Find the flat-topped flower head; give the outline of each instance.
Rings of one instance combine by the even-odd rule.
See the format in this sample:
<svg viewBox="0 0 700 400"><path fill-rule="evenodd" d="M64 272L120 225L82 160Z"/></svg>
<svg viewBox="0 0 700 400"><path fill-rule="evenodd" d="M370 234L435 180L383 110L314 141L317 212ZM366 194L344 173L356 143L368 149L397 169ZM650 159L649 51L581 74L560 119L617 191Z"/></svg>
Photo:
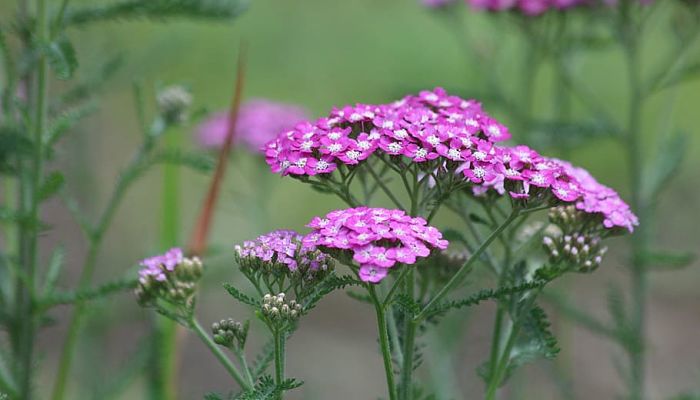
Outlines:
<svg viewBox="0 0 700 400"><path fill-rule="evenodd" d="M572 203L582 212L601 217L600 222L605 229L623 228L631 232L638 223L638 219L631 211L629 207L614 190L597 182L586 170L576 167L565 161L543 156L526 146L511 147L492 146L482 151L484 155L479 158L467 161L457 170L463 174L465 179L474 184L467 189L476 195L481 195L491 190L501 195L508 194L511 198L534 206L545 204Z"/></svg>
<svg viewBox="0 0 700 400"><path fill-rule="evenodd" d="M424 164L443 165L456 168L458 164L472 156L472 150L481 141L493 143L507 140L511 137L508 129L483 111L479 103L447 94L443 89L437 88L432 91L423 91L416 95L410 95L392 103L375 105L365 104L335 108L329 115L314 122L304 122L281 134L265 146L266 159L273 172L295 176L309 176L330 174L340 166L354 167L374 155L387 157L391 160Z"/></svg>
<svg viewBox="0 0 700 400"><path fill-rule="evenodd" d="M330 257L318 250L313 246L302 243L303 236L292 230L277 230L261 236L252 241L246 241L240 246L235 246L235 256L242 272L255 283L264 284L270 289L280 290L277 284L285 285L281 290L289 290L290 288L299 294L308 286L321 280L333 270L334 262Z"/></svg>
<svg viewBox="0 0 700 400"><path fill-rule="evenodd" d="M424 218L408 216L404 211L379 208L358 207L333 211L322 217L316 217L307 226L314 230L303 238L303 244L317 247L346 260L351 260L359 266L359 278L366 282L378 283L386 276L391 268L401 264L411 265L416 263L418 259L428 257L434 249L446 249L448 244L438 229L428 225Z"/></svg>
<svg viewBox="0 0 700 400"><path fill-rule="evenodd" d="M308 118L307 111L298 106L270 101L263 99L255 99L247 102L242 105L239 111L233 142L244 145L251 153L262 153L264 145L282 132L292 128L298 123ZM200 125L197 132L197 139L200 145L206 148L217 148L223 145L228 133L230 116L228 110L214 114Z"/></svg>
<svg viewBox="0 0 700 400"><path fill-rule="evenodd" d="M139 263L143 268L138 272L139 280L136 292L137 298L140 304L146 306L155 306L160 298L172 304L176 304L186 307L191 306L196 290L196 284L203 273L203 266L198 257L186 258L180 248L173 248L163 254L144 259Z"/></svg>
<svg viewBox="0 0 700 400"><path fill-rule="evenodd" d="M516 12L528 16L537 16L545 13L549 11L561 11L570 9L581 6L591 6L603 4L609 6L613 6L617 4L617 0L590 1L592 0L465 0L470 7L477 10L486 10L492 12L504 12L502 11ZM654 0L639 0L639 4L644 5L651 4Z"/></svg>

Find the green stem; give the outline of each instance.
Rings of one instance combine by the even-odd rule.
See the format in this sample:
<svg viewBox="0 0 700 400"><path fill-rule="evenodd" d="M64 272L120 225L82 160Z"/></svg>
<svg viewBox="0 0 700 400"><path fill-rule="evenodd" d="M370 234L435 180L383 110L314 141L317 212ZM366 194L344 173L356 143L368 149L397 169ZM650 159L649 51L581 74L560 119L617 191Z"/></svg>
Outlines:
<svg viewBox="0 0 700 400"><path fill-rule="evenodd" d="M373 177L379 186L389 198L398 208L402 210L406 210L385 184L382 180L380 176L377 175L370 163L366 163L367 169Z"/></svg>
<svg viewBox="0 0 700 400"><path fill-rule="evenodd" d="M512 349L514 345L520 329L520 323L515 322L512 326L508 335L508 338L502 354L498 360L494 373L491 375L486 395L486 400L495 400L497 390L500 386L508 366Z"/></svg>
<svg viewBox="0 0 700 400"><path fill-rule="evenodd" d="M224 353L221 349L210 337L205 331L195 317L190 320L190 325L192 329L227 371L230 375L243 389L248 390L252 389L252 387L242 376L238 369Z"/></svg>
<svg viewBox="0 0 700 400"><path fill-rule="evenodd" d="M509 217L499 226L495 229L454 275L429 302L414 319L414 321L420 321L425 318L429 310L438 303L453 289L460 283L464 275L469 271L470 271L473 265L481 256L488 247L519 215L519 211L515 208Z"/></svg>
<svg viewBox="0 0 700 400"><path fill-rule="evenodd" d="M403 335L403 363L401 369L401 379L399 389L399 399L404 400L411 400L413 392L412 378L414 357L416 328L419 322L414 321L409 314L405 316ZM411 268L404 282L404 294L412 300L414 297L414 291L415 281L414 270Z"/></svg>
<svg viewBox="0 0 700 400"><path fill-rule="evenodd" d="M376 293L375 287L372 284L368 284L367 289L374 304L377 320L377 325L379 333L379 341L384 364L389 400L397 400L396 388L394 380L394 376L391 351L388 334L385 310Z"/></svg>
<svg viewBox="0 0 700 400"><path fill-rule="evenodd" d="M630 365L629 398L633 400L640 400L645 398L645 361L644 346L646 342L645 323L648 283L647 269L643 265L638 263L634 264L635 260L641 259L640 255L645 254L650 244L650 232L652 220L650 210L642 196L642 174L641 121L643 102L643 86L640 75L640 61L637 37L636 33L627 34L626 55L629 82L630 98L628 121L628 130L626 136L630 178L630 182L632 190L632 207L638 213L640 220L640 225L635 235L631 235L633 264L631 271L632 312L631 317L631 330L634 336L634 346L626 346Z"/></svg>
<svg viewBox="0 0 700 400"><path fill-rule="evenodd" d="M27 195L24 199L28 206L24 210L29 211L31 226L21 228L20 250L20 266L26 268L24 281L17 279L18 296L17 313L16 317L19 328L17 337L18 382L20 398L26 400L32 398L34 363L35 318L33 303L36 270L38 261L38 245L40 209L40 201L38 197L43 177L43 163L44 159L43 136L45 132L48 112L48 66L45 54L40 54L36 72L36 91L34 96L34 114L31 128L34 144L30 181L29 185L24 187L28 190ZM46 44L49 40L47 0L38 0L36 22L37 30L36 35L41 44Z"/></svg>
<svg viewBox="0 0 700 400"><path fill-rule="evenodd" d="M275 372L275 382L278 387L281 386L284 381L285 377L285 333L281 329L277 328L274 332L274 350ZM283 394L284 393L280 392L279 398L280 400L283 398Z"/></svg>
<svg viewBox="0 0 700 400"><path fill-rule="evenodd" d="M177 377L178 363L177 332L180 326L175 322L162 316L156 315L153 322L152 333L157 340L153 341L155 345L152 350L152 364L155 368L151 370L149 386L151 398L155 400L166 399L177 399ZM180 227L180 169L178 165L168 163L163 166L163 173L161 207L162 212L161 216L160 247L164 249L177 245ZM177 149L181 141L181 135L174 133L164 137L165 145L172 149Z"/></svg>
<svg viewBox="0 0 700 400"><path fill-rule="evenodd" d="M497 365L498 360L500 352L500 348L502 341L501 334L502 336L502 327L503 323L504 311L502 305L499 303L497 306L497 310L495 318L494 327L491 344L489 363L489 372L488 376L491 378L495 376Z"/></svg>
<svg viewBox="0 0 700 400"><path fill-rule="evenodd" d="M248 365L245 355L242 349L236 349L234 352L242 368L248 382L252 387L255 383L255 380Z"/></svg>

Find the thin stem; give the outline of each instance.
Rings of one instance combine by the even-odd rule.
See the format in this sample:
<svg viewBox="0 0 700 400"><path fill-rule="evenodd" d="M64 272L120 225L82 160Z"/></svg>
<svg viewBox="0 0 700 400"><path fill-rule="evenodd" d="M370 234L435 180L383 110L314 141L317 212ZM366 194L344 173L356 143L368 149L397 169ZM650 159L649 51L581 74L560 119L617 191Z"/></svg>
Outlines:
<svg viewBox="0 0 700 400"><path fill-rule="evenodd" d="M192 329L217 359L224 367L230 375L243 389L248 390L252 389L252 387L242 376L238 369L224 353L221 349L210 337L202 327L194 316L190 321L190 325Z"/></svg>
<svg viewBox="0 0 700 400"><path fill-rule="evenodd" d="M508 335L508 338L502 354L499 359L496 368L491 376L486 395L486 400L494 400L495 398L496 392L500 386L509 363L510 359L510 354L514 345L520 329L521 324L516 322L512 326Z"/></svg>
<svg viewBox="0 0 700 400"><path fill-rule="evenodd" d="M489 362L489 372L488 376L493 377L496 372L497 364L500 352L502 328L503 323L504 311L502 305L499 303L497 306L497 310L494 322L494 328L492 336L490 355Z"/></svg>
<svg viewBox="0 0 700 400"><path fill-rule="evenodd" d="M392 300L394 294L400 286L406 276L410 271L411 267L407 265L404 265L402 270L392 285L389 291L385 297L383 303L383 307L386 308Z"/></svg>
<svg viewBox="0 0 700 400"><path fill-rule="evenodd" d="M481 255L496 238L518 217L519 213L518 209L514 209L509 217L499 226L495 229L454 275L440 290L413 320L420 321L427 315L428 311L440 301L455 287L460 283L464 275L471 269L473 265L481 256Z"/></svg>
<svg viewBox="0 0 700 400"><path fill-rule="evenodd" d="M389 198L398 208L402 210L407 210L401 204L398 200L388 188L378 175L376 173L372 167L370 163L366 163L367 169L380 187Z"/></svg>
<svg viewBox="0 0 700 400"><path fill-rule="evenodd" d="M650 228L651 218L647 219L650 212L641 191L642 181L642 156L640 128L643 102L642 83L640 75L639 54L637 36L633 33L627 35L626 46L626 57L629 81L630 99L628 122L628 130L626 136L630 177L630 182L632 189L632 207L639 215L641 223L639 228L635 235L631 236L633 256L632 260L640 259L639 255L644 254L649 246ZM645 362L644 345L646 341L645 323L648 281L647 271L643 264L632 265L631 273L632 277L631 287L633 302L633 308L631 318L631 330L634 334L635 346L626 346L630 365L629 399L640 400L645 397Z"/></svg>
<svg viewBox="0 0 700 400"><path fill-rule="evenodd" d="M275 373L275 382L278 387L280 387L284 381L285 377L285 333L280 329L278 328L274 330L274 351ZM279 398L280 400L283 398L283 394L284 393L280 392Z"/></svg>
<svg viewBox="0 0 700 400"><path fill-rule="evenodd" d="M375 307L380 342L380 346L382 354L388 390L389 400L397 400L396 389L393 370L391 350L389 342L385 310L376 293L375 287L371 284L368 284L367 289Z"/></svg>
<svg viewBox="0 0 700 400"><path fill-rule="evenodd" d="M176 322L160 315L156 315L153 322L151 334L155 336L154 345L152 351L153 365L156 367L151 370L151 378L149 383L152 399L177 399L177 381L178 359L177 333L179 326ZM178 165L168 163L163 166L163 173L161 201L161 216L160 247L164 249L177 245L180 227L180 194L181 178L180 169ZM169 148L175 149L179 147L182 137L176 133L164 136L164 141Z"/></svg>
<svg viewBox="0 0 700 400"><path fill-rule="evenodd" d="M411 400L413 392L412 377L414 366L414 357L416 329L419 322L414 321L409 314L405 316L403 335L403 363L401 369L401 379L399 389L399 399L404 400ZM412 300L414 297L415 275L412 268L404 282L404 294Z"/></svg>
<svg viewBox="0 0 700 400"><path fill-rule="evenodd" d="M240 364L247 380L250 385L253 386L255 382L250 369L247 362L245 355L242 349L235 349L234 353Z"/></svg>

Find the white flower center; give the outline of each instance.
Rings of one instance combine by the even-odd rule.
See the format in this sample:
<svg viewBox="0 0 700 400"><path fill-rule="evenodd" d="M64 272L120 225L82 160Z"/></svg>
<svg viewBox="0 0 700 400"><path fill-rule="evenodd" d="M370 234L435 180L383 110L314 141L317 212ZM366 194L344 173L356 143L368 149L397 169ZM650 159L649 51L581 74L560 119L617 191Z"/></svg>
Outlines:
<svg viewBox="0 0 700 400"><path fill-rule="evenodd" d="M486 158L487 154L482 151L477 151L473 153L474 158L475 158L480 161L482 161Z"/></svg>
<svg viewBox="0 0 700 400"><path fill-rule="evenodd" d="M319 160L316 165L315 169L319 171L321 171L327 169L329 166L328 162L327 162L323 160Z"/></svg>
<svg viewBox="0 0 700 400"><path fill-rule="evenodd" d="M346 155L349 159L353 160L356 160L360 155L361 153L355 150L351 150L347 152L346 151Z"/></svg>
<svg viewBox="0 0 700 400"><path fill-rule="evenodd" d="M402 147L401 143L397 142L393 142L388 145L388 149L393 153L397 153L401 151Z"/></svg>
<svg viewBox="0 0 700 400"><path fill-rule="evenodd" d="M307 151L311 149L314 143L313 141L309 140L302 142L301 147L302 149Z"/></svg>

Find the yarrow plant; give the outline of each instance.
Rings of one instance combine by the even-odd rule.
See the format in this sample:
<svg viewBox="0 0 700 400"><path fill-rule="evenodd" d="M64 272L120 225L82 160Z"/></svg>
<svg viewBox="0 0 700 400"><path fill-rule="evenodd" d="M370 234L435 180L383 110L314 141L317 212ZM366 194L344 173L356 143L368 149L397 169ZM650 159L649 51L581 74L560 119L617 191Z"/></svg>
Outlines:
<svg viewBox="0 0 700 400"><path fill-rule="evenodd" d="M466 0L469 9L490 11L482 18L493 24L492 29L480 29L478 39L469 37L454 7L443 8L437 15L453 26L455 33L469 51L468 60L479 59L477 66L489 66L477 74L485 92L506 110L519 110L511 114L512 124L527 144L545 148L555 148L566 155L596 138L608 138L618 141L626 155L631 204L642 220L641 228L630 240L632 249L628 264L631 280L628 293L618 286L611 296L622 300L610 300L610 313L614 318L611 328L567 303L563 296L553 296L558 311L598 333L618 343L628 358L627 366L622 372L628 398L638 400L646 398L645 324L649 270L676 265L689 265L693 257L687 253L660 251L653 244L653 228L658 200L666 183L681 165L687 134L657 134L656 152L652 156L646 147L649 141L641 121L643 115L672 125L673 105L650 115L643 110L646 102L666 90L672 98L680 83L693 76L697 62L691 54L700 32L700 9L697 1L609 0L592 1L518 0ZM582 77L580 67L600 48L619 52L624 63L619 74L624 77L627 108L618 112L599 99L597 91L605 83ZM608 197L607 190L597 187L585 171L568 168L582 185L599 194L584 196L576 202L577 209L589 212L603 212L605 227L632 227L635 221L629 217L629 209L614 196ZM507 64L495 54L488 51L506 40L511 33L523 55L514 67L517 82L506 87L502 83L503 71L492 66ZM546 109L532 106L539 92L539 83L547 70L554 81L546 86L555 88ZM661 38L663 44L650 49L647 37ZM562 244L550 237L549 251L559 251ZM626 331L632 326L631 335L620 334L608 335L608 331ZM643 56L647 49L656 56L652 60ZM566 398L572 397L571 390L562 385ZM624 312L612 304L626 303ZM622 124L614 114L627 115ZM569 370L564 365L557 370Z"/></svg>
<svg viewBox="0 0 700 400"><path fill-rule="evenodd" d="M493 299L497 304L490 358L479 370L486 383L486 399L493 399L514 368L537 357L553 358L558 350L544 311L535 304L543 287L567 272L593 272L600 264L606 249L602 243L606 237L633 231L639 220L615 191L597 182L589 173L562 160L542 156L527 146L506 146L501 143L511 138L508 128L484 112L476 100L464 100L439 88L383 105L358 104L334 109L329 115L312 122L301 122L265 145L266 160L272 171L304 182L321 191L337 195L350 206L312 219L307 226L312 230L304 235L288 230L274 231L235 247L234 259L256 293L253 297L232 285L224 285L233 298L252 307L273 338L274 377L247 369L241 341L247 334L247 324L220 321L213 328L216 342L235 349L246 379L242 396L268 389L278 398L301 383L285 378L285 342L305 315L329 292L350 286L364 287L366 294L352 293L352 297L374 306L389 399L410 399L427 389L417 381L413 373L420 365L422 336L450 311ZM465 277L481 264L491 271L498 286L481 290L463 298ZM464 221L462 229L450 229L453 256L445 252L450 244L439 228L430 224L443 204ZM390 209L371 206L379 190L396 208ZM549 222L527 223L530 217L549 209ZM352 274L339 277L335 263L345 265Z"/></svg>

